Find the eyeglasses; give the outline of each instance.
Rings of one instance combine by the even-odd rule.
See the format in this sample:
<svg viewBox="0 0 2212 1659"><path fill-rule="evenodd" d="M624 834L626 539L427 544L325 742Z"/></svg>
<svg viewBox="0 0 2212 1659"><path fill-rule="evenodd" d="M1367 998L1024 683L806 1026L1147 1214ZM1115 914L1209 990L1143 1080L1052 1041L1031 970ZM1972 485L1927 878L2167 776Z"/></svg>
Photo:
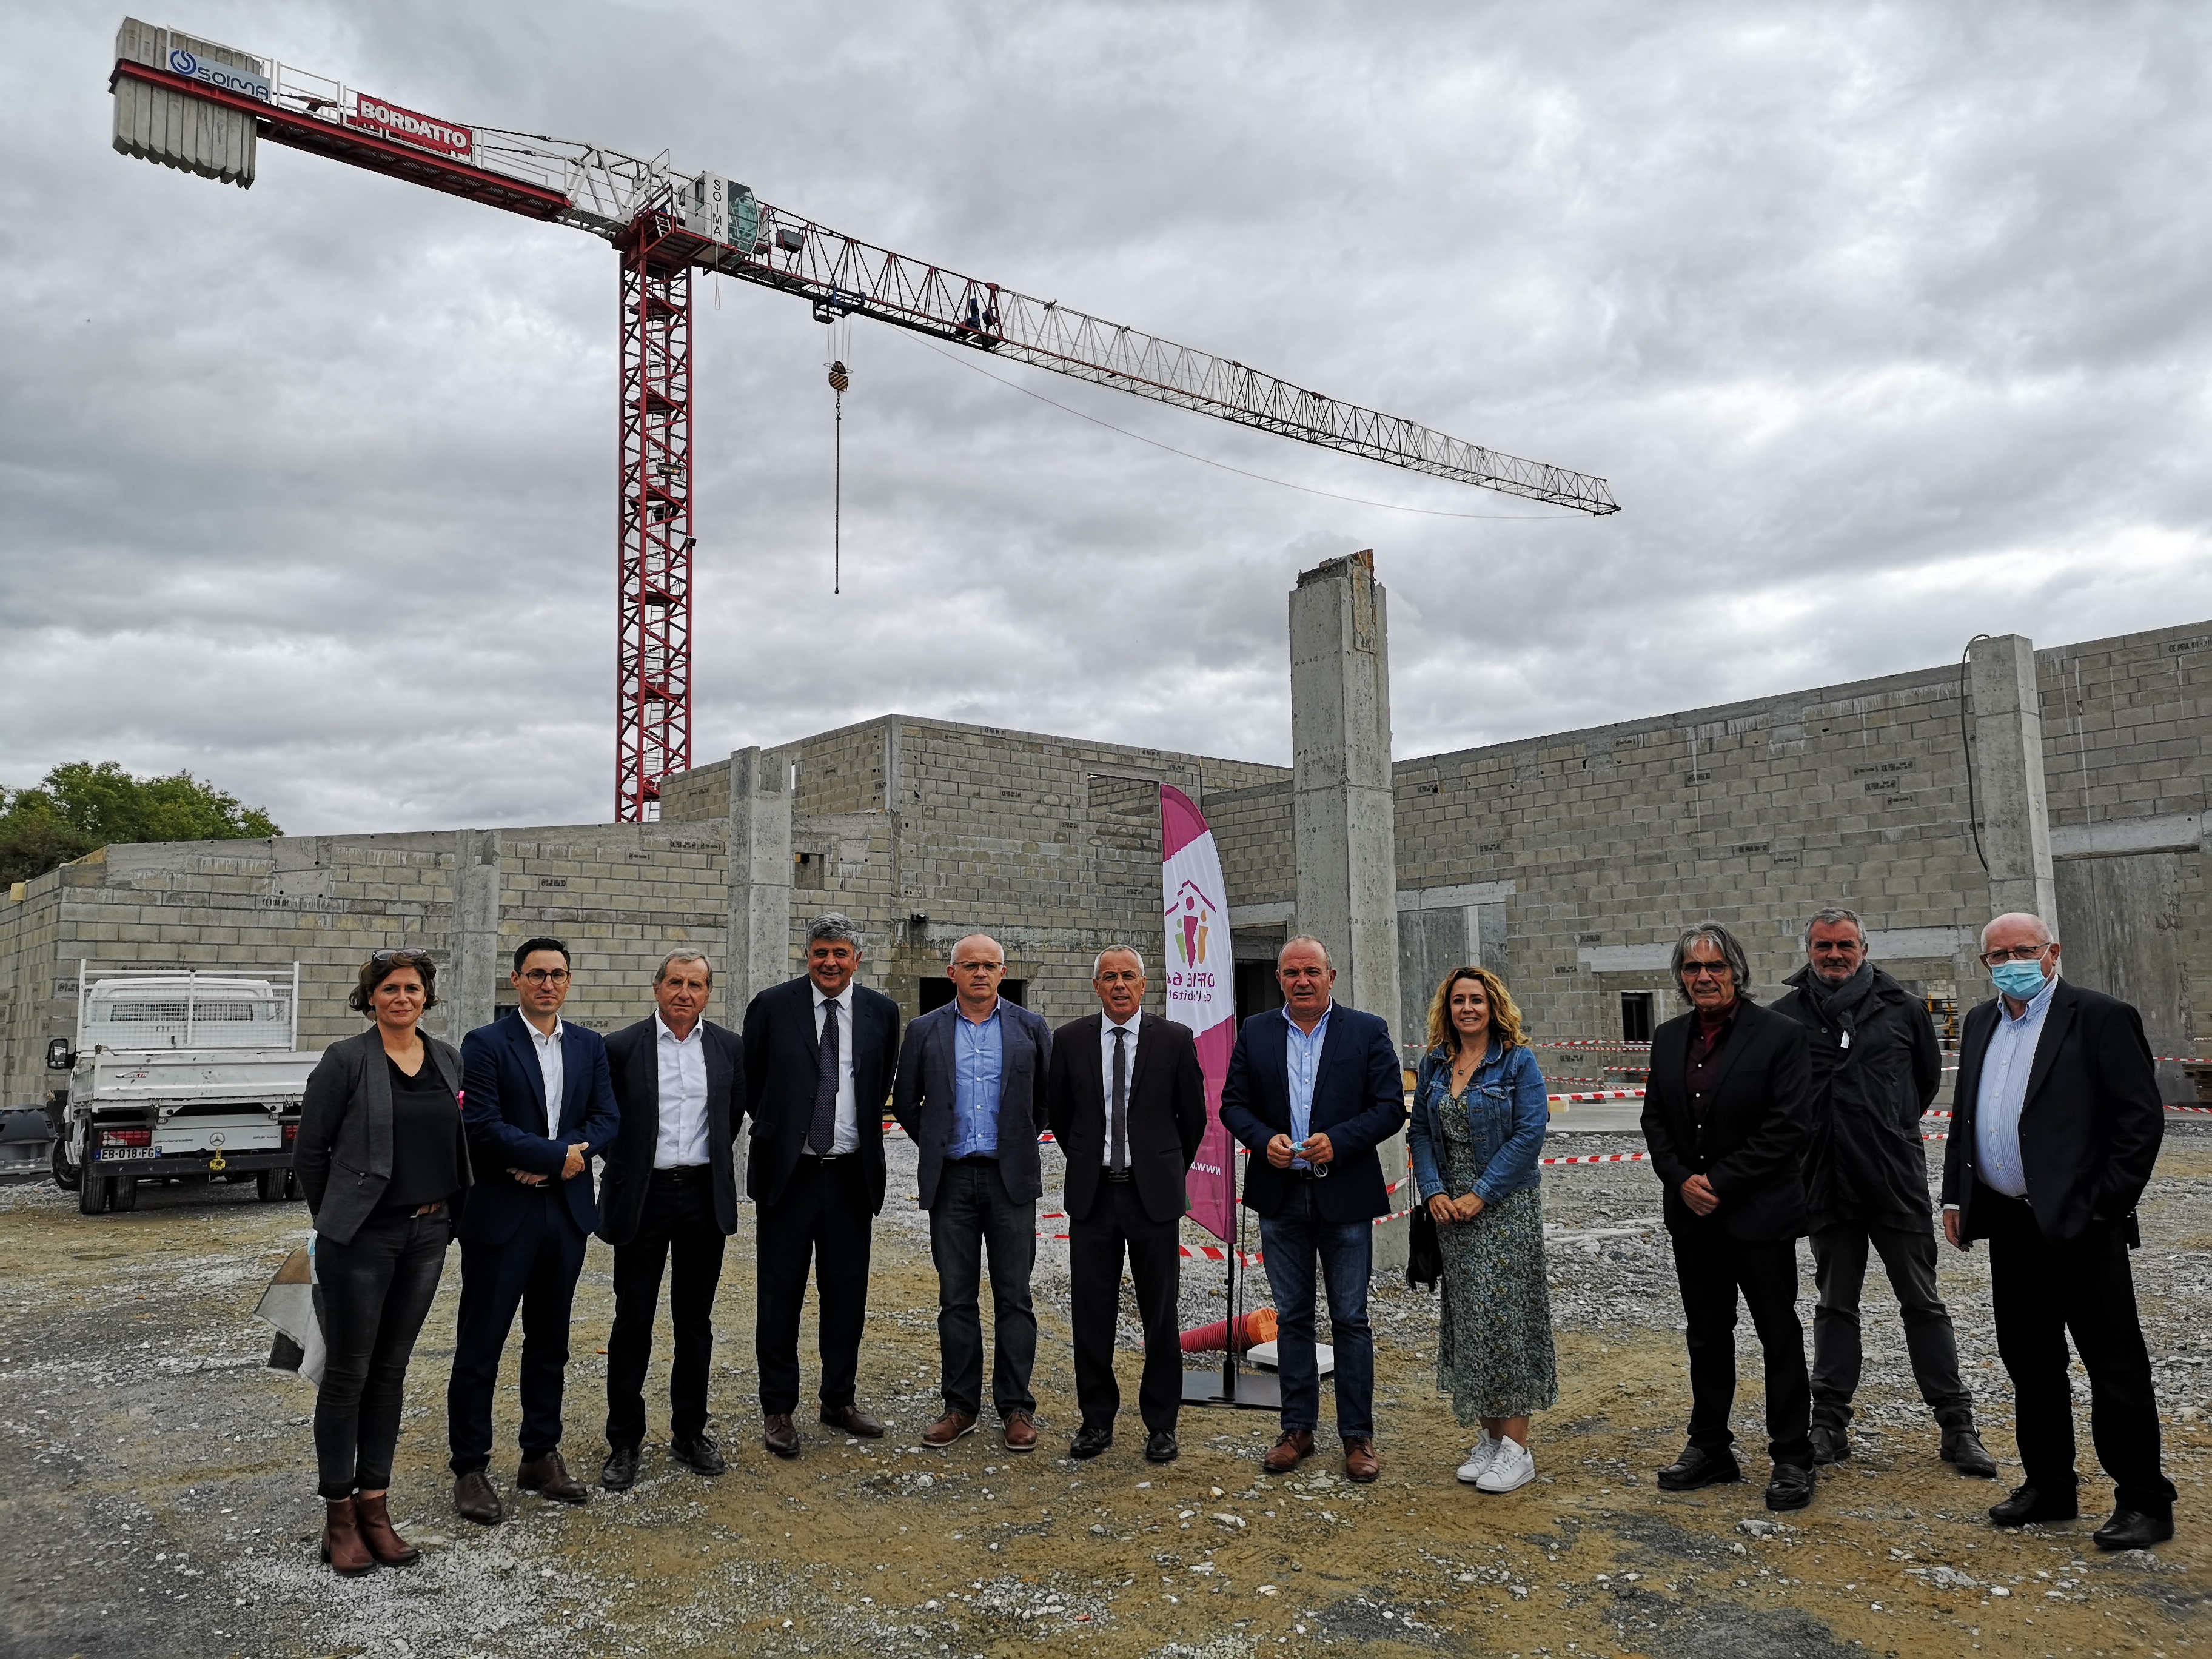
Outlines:
<svg viewBox="0 0 2212 1659"><path fill-rule="evenodd" d="M1979 959L1987 966L1994 967L2009 962L2027 962L2039 960L2051 945L2047 943L2043 945L2013 947L2008 950L1996 950L1983 953Z"/></svg>
<svg viewBox="0 0 2212 1659"><path fill-rule="evenodd" d="M1681 965L1680 975L1685 979L1707 975L1716 978L1720 978L1731 973L1732 969L1727 963L1686 962Z"/></svg>
<svg viewBox="0 0 2212 1659"><path fill-rule="evenodd" d="M518 977L528 983L539 986L564 983L571 977L568 969L533 969L522 972Z"/></svg>
<svg viewBox="0 0 2212 1659"><path fill-rule="evenodd" d="M372 954L368 962L378 967L396 963L405 966L416 966L430 961L429 952L403 948L377 951Z"/></svg>

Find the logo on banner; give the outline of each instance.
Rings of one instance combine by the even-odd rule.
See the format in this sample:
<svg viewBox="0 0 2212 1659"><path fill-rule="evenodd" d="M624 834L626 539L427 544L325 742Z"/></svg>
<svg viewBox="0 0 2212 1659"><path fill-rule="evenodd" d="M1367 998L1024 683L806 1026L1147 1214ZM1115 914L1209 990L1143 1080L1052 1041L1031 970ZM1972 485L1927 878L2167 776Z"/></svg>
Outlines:
<svg viewBox="0 0 2212 1659"><path fill-rule="evenodd" d="M357 95L356 108L346 116L347 125L369 130L386 137L456 159L467 160L473 151L473 135L471 129L432 118L364 94Z"/></svg>
<svg viewBox="0 0 2212 1659"><path fill-rule="evenodd" d="M1216 907L1194 882L1184 880L1177 895L1176 941L1182 963L1188 968L1199 968L1206 964L1210 939L1216 915Z"/></svg>

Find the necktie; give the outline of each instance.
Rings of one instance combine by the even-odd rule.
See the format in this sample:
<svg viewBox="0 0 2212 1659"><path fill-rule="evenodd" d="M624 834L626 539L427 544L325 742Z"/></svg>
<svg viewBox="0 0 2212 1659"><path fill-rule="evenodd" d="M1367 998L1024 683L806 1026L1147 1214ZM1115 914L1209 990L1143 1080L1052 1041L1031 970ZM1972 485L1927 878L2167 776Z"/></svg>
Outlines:
<svg viewBox="0 0 2212 1659"><path fill-rule="evenodd" d="M1115 1042L1110 1117L1110 1166L1113 1175L1119 1176L1126 1172L1127 1163L1126 1109L1126 1028L1117 1025L1114 1031Z"/></svg>
<svg viewBox="0 0 2212 1659"><path fill-rule="evenodd" d="M833 1150L836 1135L836 1104L840 1080L837 1006L833 1000L823 1004L823 1025L819 1052L817 1080L807 1144L818 1156L828 1157Z"/></svg>

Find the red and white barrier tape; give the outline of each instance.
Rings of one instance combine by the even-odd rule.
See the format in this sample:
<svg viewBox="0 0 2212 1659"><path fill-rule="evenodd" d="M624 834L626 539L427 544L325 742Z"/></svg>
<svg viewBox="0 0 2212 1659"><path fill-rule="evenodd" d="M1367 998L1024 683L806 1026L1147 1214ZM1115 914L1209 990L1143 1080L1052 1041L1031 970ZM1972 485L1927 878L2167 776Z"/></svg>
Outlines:
<svg viewBox="0 0 2212 1659"><path fill-rule="evenodd" d="M1645 1097L1646 1091L1640 1089L1577 1092L1547 1095L1547 1103L1562 1103L1593 1102L1621 1099L1641 1099Z"/></svg>

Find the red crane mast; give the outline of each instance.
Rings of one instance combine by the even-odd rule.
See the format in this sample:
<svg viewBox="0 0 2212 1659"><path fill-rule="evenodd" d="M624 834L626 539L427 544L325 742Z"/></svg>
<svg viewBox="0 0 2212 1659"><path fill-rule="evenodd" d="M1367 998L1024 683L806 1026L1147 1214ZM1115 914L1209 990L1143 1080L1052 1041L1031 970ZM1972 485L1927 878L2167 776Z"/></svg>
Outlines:
<svg viewBox="0 0 2212 1659"><path fill-rule="evenodd" d="M1619 510L1604 479L1477 447L1402 419L1328 398L1240 364L862 242L767 204L721 174L676 173L665 151L648 160L600 146L437 118L275 59L126 17L119 29L111 82L118 152L246 188L254 182L259 141L291 147L538 220L564 223L607 240L619 254L621 441L616 810L618 822L656 817L660 779L690 762L692 511L692 273L704 269L806 298L820 322L855 314L1249 427L1423 473L1601 516Z"/></svg>

